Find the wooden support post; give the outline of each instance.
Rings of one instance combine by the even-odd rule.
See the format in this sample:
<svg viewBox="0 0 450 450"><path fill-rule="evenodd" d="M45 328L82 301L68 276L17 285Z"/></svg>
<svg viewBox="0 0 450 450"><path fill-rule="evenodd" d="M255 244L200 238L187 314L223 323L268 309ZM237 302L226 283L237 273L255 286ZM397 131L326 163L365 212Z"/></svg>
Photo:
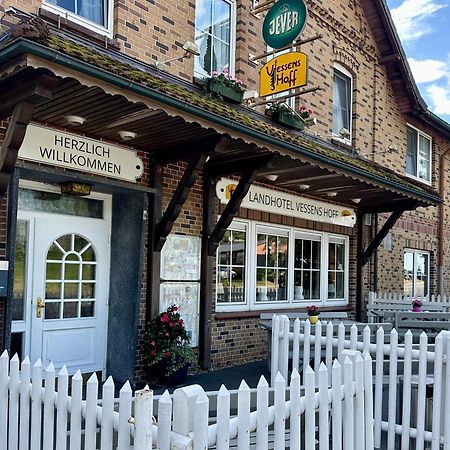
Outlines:
<svg viewBox="0 0 450 450"><path fill-rule="evenodd" d="M208 255L212 256L216 253L217 248L225 233L239 209L241 204L257 174L257 167L246 171L242 176L214 229L209 236L208 251Z"/></svg>
<svg viewBox="0 0 450 450"><path fill-rule="evenodd" d="M163 171L160 165L153 162L151 165L151 186L155 189L155 193L149 197L148 208L147 262L147 279L146 302L146 322L150 321L152 317L156 316L159 312L160 276L160 252L153 251L153 243L155 239L156 226L162 215L162 187Z"/></svg>
<svg viewBox="0 0 450 450"><path fill-rule="evenodd" d="M405 210L403 209L398 209L393 211L391 215L380 230L376 235L373 240L367 248L361 255L362 259L362 265L364 266L370 259L374 252L379 246L388 233L392 228L401 216Z"/></svg>
<svg viewBox="0 0 450 450"><path fill-rule="evenodd" d="M214 256L208 253L209 234L213 231L215 220L215 213L214 209L215 199L215 194L214 189L216 181L205 173L203 187L203 226L202 237L201 260L200 297L199 324L199 345L200 367L205 370L211 368L211 326L213 298L213 280Z"/></svg>
<svg viewBox="0 0 450 450"><path fill-rule="evenodd" d="M357 321L361 321L362 317L362 308L364 292L364 273L362 260L362 256L364 249L364 215L361 211L357 211L357 247L356 270L356 298L355 317Z"/></svg>
<svg viewBox="0 0 450 450"><path fill-rule="evenodd" d="M167 208L156 228L154 240L154 252L160 252L165 242L173 227L174 223L178 217L192 187L195 183L210 152L204 152L194 156L193 160L189 163Z"/></svg>

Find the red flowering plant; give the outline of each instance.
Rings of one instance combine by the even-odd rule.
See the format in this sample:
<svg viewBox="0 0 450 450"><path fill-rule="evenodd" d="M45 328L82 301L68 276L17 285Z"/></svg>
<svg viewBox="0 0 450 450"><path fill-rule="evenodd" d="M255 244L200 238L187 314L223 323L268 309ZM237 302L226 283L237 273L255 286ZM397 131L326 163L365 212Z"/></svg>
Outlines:
<svg viewBox="0 0 450 450"><path fill-rule="evenodd" d="M169 377L177 371L190 365L195 361L194 354L189 344L190 338L182 320L177 305L171 305L164 311L150 321L143 335L143 351L144 367L156 371L163 370L162 378Z"/></svg>
<svg viewBox="0 0 450 450"><path fill-rule="evenodd" d="M320 313L319 308L317 306L313 305L307 307L307 312L308 316L318 316Z"/></svg>

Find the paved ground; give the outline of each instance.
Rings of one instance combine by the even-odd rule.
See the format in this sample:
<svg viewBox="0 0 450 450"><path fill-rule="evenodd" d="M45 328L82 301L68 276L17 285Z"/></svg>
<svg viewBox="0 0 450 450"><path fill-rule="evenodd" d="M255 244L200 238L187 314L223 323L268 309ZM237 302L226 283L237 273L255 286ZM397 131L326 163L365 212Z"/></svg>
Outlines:
<svg viewBox="0 0 450 450"><path fill-rule="evenodd" d="M252 363L230 367L214 371L206 372L188 376L184 384L182 385L200 384L205 391L218 391L223 383L229 390L239 389L238 388L243 378L250 388L255 388L257 385L262 374L270 383L270 373L267 369L267 361L260 361ZM163 393L166 387L161 386L153 386L155 395ZM174 387L168 390L173 391Z"/></svg>

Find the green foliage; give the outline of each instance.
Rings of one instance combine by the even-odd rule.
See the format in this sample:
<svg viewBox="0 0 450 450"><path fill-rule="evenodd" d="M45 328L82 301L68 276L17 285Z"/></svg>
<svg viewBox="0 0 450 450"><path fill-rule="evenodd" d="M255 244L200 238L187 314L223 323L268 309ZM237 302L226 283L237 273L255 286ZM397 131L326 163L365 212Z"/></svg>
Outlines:
<svg viewBox="0 0 450 450"><path fill-rule="evenodd" d="M188 364L194 363L195 359L194 354L189 344L190 338L185 328L183 320L181 318L176 305L172 305L150 321L144 333L142 342L143 350L144 367L149 368L154 368L163 367L165 371L164 375L169 376Z"/></svg>

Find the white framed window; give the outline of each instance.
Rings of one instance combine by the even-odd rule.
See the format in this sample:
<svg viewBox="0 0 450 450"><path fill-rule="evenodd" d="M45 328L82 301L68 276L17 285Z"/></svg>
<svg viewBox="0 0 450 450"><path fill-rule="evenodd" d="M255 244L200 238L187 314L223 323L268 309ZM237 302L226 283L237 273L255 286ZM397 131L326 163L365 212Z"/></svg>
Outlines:
<svg viewBox="0 0 450 450"><path fill-rule="evenodd" d="M197 0L195 14L195 41L199 47L200 51L200 55L195 57L195 64L194 71L196 76L203 77L207 77L214 71L221 72L227 69L230 74L234 74L235 41L236 7L234 0Z"/></svg>
<svg viewBox="0 0 450 450"><path fill-rule="evenodd" d="M404 295L424 297L430 295L430 252L410 249L405 249L404 254Z"/></svg>
<svg viewBox="0 0 450 450"><path fill-rule="evenodd" d="M239 219L232 223L219 246L217 254L216 299L216 311L237 311L300 307L314 304L319 306L330 305L335 306L346 305L348 301L349 240L347 236L343 236L282 226L274 226L258 222Z"/></svg>
<svg viewBox="0 0 450 450"><path fill-rule="evenodd" d="M63 16L73 22L88 28L97 33L112 37L113 21L113 0L43 0L42 8L58 15Z"/></svg>
<svg viewBox="0 0 450 450"><path fill-rule="evenodd" d="M351 143L352 127L352 86L353 82L351 73L342 66L338 64L335 64L333 72L333 115L332 132L333 136L347 143ZM349 131L350 135L349 137L342 136L342 129L345 129Z"/></svg>
<svg viewBox="0 0 450 450"><path fill-rule="evenodd" d="M233 228L228 229L218 248L217 253L216 288L216 294L217 304L238 305L245 304L246 292L246 273L247 241L247 227L245 223L235 223Z"/></svg>
<svg viewBox="0 0 450 450"><path fill-rule="evenodd" d="M407 129L407 146L406 169L406 174L425 182L431 185L431 154L432 142L431 137L423 133L416 128L408 124Z"/></svg>

